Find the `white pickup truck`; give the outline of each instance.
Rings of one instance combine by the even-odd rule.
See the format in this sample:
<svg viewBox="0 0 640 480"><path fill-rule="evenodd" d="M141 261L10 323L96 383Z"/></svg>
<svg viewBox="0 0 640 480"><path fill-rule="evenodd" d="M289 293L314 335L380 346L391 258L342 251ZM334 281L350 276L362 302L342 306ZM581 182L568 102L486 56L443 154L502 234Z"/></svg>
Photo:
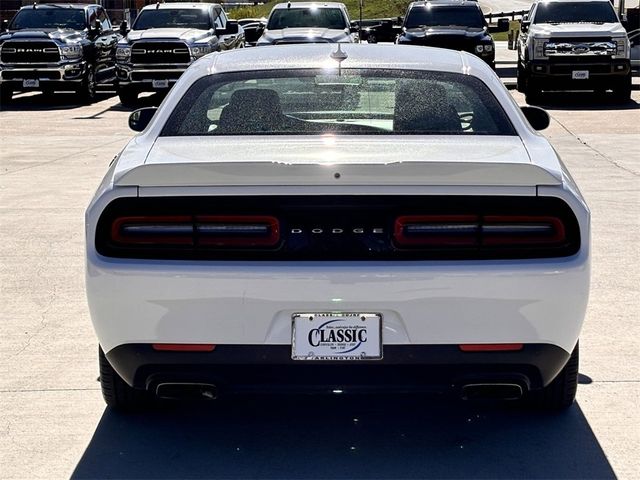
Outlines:
<svg viewBox="0 0 640 480"><path fill-rule="evenodd" d="M546 0L533 3L529 12L524 16L518 42L518 67L517 72L518 90L526 94L528 103L534 103L542 90L591 90L603 92L610 89L621 102L629 101L631 89L630 46L627 34L610 2L606 0Z"/></svg>

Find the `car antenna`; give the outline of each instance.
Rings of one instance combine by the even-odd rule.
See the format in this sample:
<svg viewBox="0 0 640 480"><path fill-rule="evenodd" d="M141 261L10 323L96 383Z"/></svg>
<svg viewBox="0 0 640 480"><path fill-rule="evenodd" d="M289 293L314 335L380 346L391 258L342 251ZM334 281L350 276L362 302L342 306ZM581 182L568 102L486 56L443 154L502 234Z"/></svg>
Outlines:
<svg viewBox="0 0 640 480"><path fill-rule="evenodd" d="M290 9L291 7L291 1L288 1L287 4L287 9Z"/></svg>
<svg viewBox="0 0 640 480"><path fill-rule="evenodd" d="M33 4L33 8L35 11L37 4L37 3L35 0Z"/></svg>
<svg viewBox="0 0 640 480"><path fill-rule="evenodd" d="M330 57L338 62L338 73L341 77L341 63L348 58L348 54L345 52L341 50L341 45L339 42L337 45L337 50L331 53Z"/></svg>
<svg viewBox="0 0 640 480"><path fill-rule="evenodd" d="M156 9L159 9L160 3L160 1L157 1L156 5Z"/></svg>

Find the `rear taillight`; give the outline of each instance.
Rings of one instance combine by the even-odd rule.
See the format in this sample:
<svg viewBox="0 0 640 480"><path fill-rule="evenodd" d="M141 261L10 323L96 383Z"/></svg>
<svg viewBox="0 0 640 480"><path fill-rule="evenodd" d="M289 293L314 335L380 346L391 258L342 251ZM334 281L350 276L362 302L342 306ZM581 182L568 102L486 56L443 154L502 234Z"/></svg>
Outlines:
<svg viewBox="0 0 640 480"><path fill-rule="evenodd" d="M163 216L134 216L118 217L112 222L111 233L111 241L118 246L193 246L203 246L213 248L233 248L272 247L278 244L280 237L279 221L273 216Z"/></svg>
<svg viewBox="0 0 640 480"><path fill-rule="evenodd" d="M566 229L561 219L553 216L491 215L433 215L423 216L416 215L412 216L401 216L396 219L394 229L394 243L399 248L446 248L458 246L479 247L508 246L527 247L544 247L562 246L566 240Z"/></svg>

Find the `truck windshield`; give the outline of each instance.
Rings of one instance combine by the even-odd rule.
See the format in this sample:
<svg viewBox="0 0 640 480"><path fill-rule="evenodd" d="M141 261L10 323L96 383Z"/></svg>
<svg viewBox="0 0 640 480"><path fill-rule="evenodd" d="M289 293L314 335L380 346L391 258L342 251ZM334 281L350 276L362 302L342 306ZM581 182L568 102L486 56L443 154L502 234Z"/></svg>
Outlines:
<svg viewBox="0 0 640 480"><path fill-rule="evenodd" d="M580 2L572 1L570 2L543 2L538 5L533 22L534 24L547 23L617 23L618 19L612 6L609 2Z"/></svg>
<svg viewBox="0 0 640 480"><path fill-rule="evenodd" d="M85 13L82 9L55 8L39 9L34 9L30 8L19 11L12 21L9 27L10 30L37 29L54 29L61 28L65 29L82 30L86 28Z"/></svg>
<svg viewBox="0 0 640 480"><path fill-rule="evenodd" d="M314 27L340 30L350 28L341 10L337 8L290 8L288 9L277 9L272 12L268 22L267 29L276 30L287 28L295 28Z"/></svg>
<svg viewBox="0 0 640 480"><path fill-rule="evenodd" d="M145 30L155 28L189 28L205 30L213 28L207 11L196 9L153 9L142 11L136 20L132 28L134 30Z"/></svg>
<svg viewBox="0 0 640 480"><path fill-rule="evenodd" d="M448 6L433 7L428 4L425 6L413 7L408 14L404 27L411 28L441 26L461 26L473 28L484 28L484 19L480 10L476 8L446 7Z"/></svg>

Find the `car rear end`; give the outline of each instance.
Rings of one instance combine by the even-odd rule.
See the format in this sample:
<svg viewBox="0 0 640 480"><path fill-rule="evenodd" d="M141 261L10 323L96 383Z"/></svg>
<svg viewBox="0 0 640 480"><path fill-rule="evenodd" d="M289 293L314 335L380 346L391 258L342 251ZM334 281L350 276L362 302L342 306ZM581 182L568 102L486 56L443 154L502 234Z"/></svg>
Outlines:
<svg viewBox="0 0 640 480"><path fill-rule="evenodd" d="M257 70L249 85L277 91L290 134L263 130L270 120L250 124L245 118L245 135L240 136L225 121L225 108L234 107L234 89L245 90L246 72L207 76L188 91L172 92L165 105L182 98L176 107L160 112L145 134L131 142L106 179L87 212L87 288L91 316L106 359L129 387L171 397L195 387L225 391L454 391L471 395L490 385L509 398L543 388L563 370L575 348L589 295L589 211L547 142L527 128L507 92L493 90L463 75L402 71L397 74L354 67L328 79L323 69ZM424 78L444 85L447 95L482 91L460 105L475 105L478 118L501 104L492 125L477 123L474 132L446 133L450 127L441 123L416 135L398 108L399 95L419 94ZM302 92L338 93L342 100L325 110L299 107ZM381 102L373 118L361 123L352 89L357 82L359 94ZM254 102L245 102L259 109L261 101L271 101L272 93L253 92ZM489 67L479 68L493 89ZM335 116L336 104L350 112ZM440 52L439 55L452 59L455 53ZM468 57L474 69L482 63ZM545 160L534 164L531 155Z"/></svg>

